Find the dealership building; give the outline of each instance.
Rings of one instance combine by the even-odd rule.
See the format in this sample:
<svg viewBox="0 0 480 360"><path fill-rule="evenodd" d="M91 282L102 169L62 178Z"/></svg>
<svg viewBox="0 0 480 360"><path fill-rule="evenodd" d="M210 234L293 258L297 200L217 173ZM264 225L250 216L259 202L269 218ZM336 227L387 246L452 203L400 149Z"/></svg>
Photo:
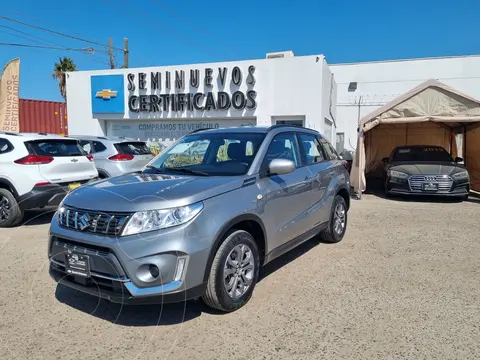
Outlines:
<svg viewBox="0 0 480 360"><path fill-rule="evenodd" d="M126 136L163 143L168 143L185 134L200 127L224 127L246 125L258 125L265 126L281 123L302 125L318 130L339 149L355 150L360 119L426 81L434 79L476 99L480 99L480 56L467 56L337 64L328 64L324 55L296 56L289 52L267 54L266 59L232 62L145 68L71 72L67 78L68 108L68 134Z"/></svg>
<svg viewBox="0 0 480 360"><path fill-rule="evenodd" d="M269 126L273 124L292 124L304 126L318 130L329 140L335 142L336 94L336 85L331 71L323 55L303 56L293 56L292 52L267 54L267 58L258 60L157 67L72 72L67 74L68 114L68 133L73 135L124 136L167 144L184 135L199 128L214 128L246 125Z"/></svg>

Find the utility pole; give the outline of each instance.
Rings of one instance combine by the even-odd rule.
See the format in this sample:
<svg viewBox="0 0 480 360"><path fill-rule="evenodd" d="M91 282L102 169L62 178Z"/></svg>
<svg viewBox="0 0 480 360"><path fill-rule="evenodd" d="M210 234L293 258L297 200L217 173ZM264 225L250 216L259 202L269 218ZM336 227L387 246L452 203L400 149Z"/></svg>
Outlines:
<svg viewBox="0 0 480 360"><path fill-rule="evenodd" d="M124 38L124 64L123 68L128 68L129 66L128 62L129 58L128 42L128 38Z"/></svg>
<svg viewBox="0 0 480 360"><path fill-rule="evenodd" d="M115 69L115 66L113 52L112 38L110 37L109 36L108 42L109 48L108 52L109 52L110 63L110 67L111 69Z"/></svg>

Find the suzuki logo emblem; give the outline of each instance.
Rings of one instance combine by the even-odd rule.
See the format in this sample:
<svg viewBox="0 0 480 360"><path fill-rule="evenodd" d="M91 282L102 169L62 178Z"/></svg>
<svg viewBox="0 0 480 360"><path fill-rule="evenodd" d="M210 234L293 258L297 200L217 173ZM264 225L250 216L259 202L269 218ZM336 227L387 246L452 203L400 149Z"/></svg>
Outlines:
<svg viewBox="0 0 480 360"><path fill-rule="evenodd" d="M79 229L83 231L84 230L89 227L89 224L90 218L88 214L83 214L79 219L78 225Z"/></svg>

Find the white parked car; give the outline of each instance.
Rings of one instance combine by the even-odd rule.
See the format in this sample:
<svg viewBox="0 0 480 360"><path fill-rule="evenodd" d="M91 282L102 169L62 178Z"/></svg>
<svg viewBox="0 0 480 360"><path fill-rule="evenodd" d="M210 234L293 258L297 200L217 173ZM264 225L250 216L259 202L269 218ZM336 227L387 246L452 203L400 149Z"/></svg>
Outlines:
<svg viewBox="0 0 480 360"><path fill-rule="evenodd" d="M22 219L25 210L50 206L58 206L65 195L70 191L88 182L96 180L98 176L92 157L87 155L75 139L70 139L57 135L30 133L14 133L0 132L0 227L4 227L17 225Z"/></svg>

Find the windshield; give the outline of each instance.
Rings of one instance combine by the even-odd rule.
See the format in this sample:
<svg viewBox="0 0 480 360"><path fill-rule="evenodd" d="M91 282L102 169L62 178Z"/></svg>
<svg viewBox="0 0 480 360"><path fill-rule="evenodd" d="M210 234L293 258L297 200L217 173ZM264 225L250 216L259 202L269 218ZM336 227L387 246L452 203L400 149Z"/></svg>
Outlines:
<svg viewBox="0 0 480 360"><path fill-rule="evenodd" d="M251 165L256 154L265 136L263 133L199 133L186 136L156 159L151 164L150 170L165 172L182 170L191 173L195 172L210 176L233 176L246 174Z"/></svg>
<svg viewBox="0 0 480 360"><path fill-rule="evenodd" d="M454 162L451 156L444 148L440 147L427 146L423 147L419 146L420 147L401 148L397 149L394 155L392 160L395 162Z"/></svg>

